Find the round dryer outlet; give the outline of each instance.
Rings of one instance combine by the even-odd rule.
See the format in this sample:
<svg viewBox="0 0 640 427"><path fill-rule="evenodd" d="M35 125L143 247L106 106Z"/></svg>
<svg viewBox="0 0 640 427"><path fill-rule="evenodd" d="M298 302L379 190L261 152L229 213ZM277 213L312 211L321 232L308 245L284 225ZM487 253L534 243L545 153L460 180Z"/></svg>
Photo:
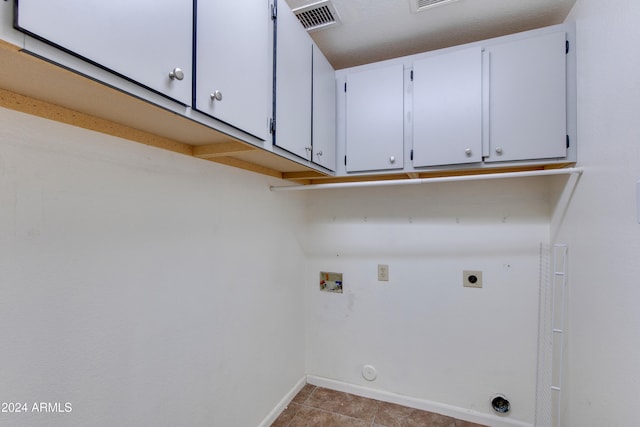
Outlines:
<svg viewBox="0 0 640 427"><path fill-rule="evenodd" d="M362 376L368 381L374 381L377 377L377 372L374 366L370 365L364 365L362 369Z"/></svg>
<svg viewBox="0 0 640 427"><path fill-rule="evenodd" d="M491 397L491 405L495 412L499 415L508 415L511 409L511 405L509 401L504 394L496 394Z"/></svg>

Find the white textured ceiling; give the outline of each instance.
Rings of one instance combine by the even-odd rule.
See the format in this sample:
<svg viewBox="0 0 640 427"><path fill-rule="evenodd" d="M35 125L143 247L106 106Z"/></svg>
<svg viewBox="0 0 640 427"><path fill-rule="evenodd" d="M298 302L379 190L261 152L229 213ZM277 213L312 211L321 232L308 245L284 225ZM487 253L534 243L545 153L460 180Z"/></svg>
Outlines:
<svg viewBox="0 0 640 427"><path fill-rule="evenodd" d="M336 69L343 68L490 38L540 27L562 23L576 0L460 0L434 7L415 13L411 9L411 0L332 0L342 23L338 26L312 32L312 37ZM286 0L291 9L314 3L318 0Z"/></svg>

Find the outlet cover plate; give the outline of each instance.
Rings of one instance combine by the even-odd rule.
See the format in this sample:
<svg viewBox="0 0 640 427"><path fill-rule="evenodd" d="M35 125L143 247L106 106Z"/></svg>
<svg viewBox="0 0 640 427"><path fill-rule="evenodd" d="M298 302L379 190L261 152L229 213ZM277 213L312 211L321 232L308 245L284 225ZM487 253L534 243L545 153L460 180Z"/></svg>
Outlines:
<svg viewBox="0 0 640 427"><path fill-rule="evenodd" d="M378 264L378 281L389 281L389 266L385 264Z"/></svg>
<svg viewBox="0 0 640 427"><path fill-rule="evenodd" d="M483 288L482 271L469 270L463 270L463 287Z"/></svg>

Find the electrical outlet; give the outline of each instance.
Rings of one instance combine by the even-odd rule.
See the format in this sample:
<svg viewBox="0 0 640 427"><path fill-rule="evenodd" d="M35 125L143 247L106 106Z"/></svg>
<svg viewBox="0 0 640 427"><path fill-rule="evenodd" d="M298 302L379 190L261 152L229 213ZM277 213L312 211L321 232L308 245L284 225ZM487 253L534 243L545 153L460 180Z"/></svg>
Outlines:
<svg viewBox="0 0 640 427"><path fill-rule="evenodd" d="M389 281L389 266L385 264L378 264L378 281Z"/></svg>
<svg viewBox="0 0 640 427"><path fill-rule="evenodd" d="M482 276L482 271L478 271L465 270L463 273L463 287L481 288L483 287Z"/></svg>

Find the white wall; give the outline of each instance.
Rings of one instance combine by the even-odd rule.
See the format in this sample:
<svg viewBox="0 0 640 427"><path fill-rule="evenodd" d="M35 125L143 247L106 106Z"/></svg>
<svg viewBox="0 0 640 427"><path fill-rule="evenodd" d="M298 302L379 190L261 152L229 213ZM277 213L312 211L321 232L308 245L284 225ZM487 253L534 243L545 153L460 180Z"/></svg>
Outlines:
<svg viewBox="0 0 640 427"><path fill-rule="evenodd" d="M257 426L304 374L303 298L302 287L304 257L296 237L303 222L303 196L268 191L272 179L2 109L0 117L0 402L49 402L72 403L71 414L0 414L0 425L33 425L176 426L180 425Z"/></svg>
<svg viewBox="0 0 640 427"><path fill-rule="evenodd" d="M535 410L540 254L541 243L549 244L549 192L545 178L522 179L415 186L312 191L308 193L308 239L305 244L309 267L306 278L307 372L311 375L352 385L367 387L453 408L462 414L471 411L491 417L490 397L495 393L505 393L512 403L512 414L501 422L516 421L532 424ZM319 291L318 276L320 271L344 273L344 294L332 294ZM462 288L462 272L466 269L483 271L484 289ZM363 364L374 364L379 377L369 384L360 374ZM377 264L389 264L390 282L377 281Z"/></svg>
<svg viewBox="0 0 640 427"><path fill-rule="evenodd" d="M554 225L553 234L558 233L557 240L569 246L568 306L566 378L562 421L562 425L575 427L606 426L612 427L638 425L637 405L640 394L640 312L638 303L640 299L640 261L640 226L636 220L635 182L640 179L640 88L638 47L640 43L640 2L633 0L610 1L578 0L568 19L577 23L578 117L579 164L586 170L579 182L563 223Z"/></svg>
<svg viewBox="0 0 640 427"><path fill-rule="evenodd" d="M640 107L639 2L578 0L568 20L577 20L579 163L585 170L562 222L549 227L549 196L543 179L420 187L310 192L306 195L267 192L267 178L0 109L0 401L72 402L72 414L0 414L0 425L195 425L256 426L305 372L315 375L489 414L488 396L504 391L514 404L512 418L531 423L534 411L539 244L552 236L569 245L568 345L562 426L633 426L640 387L640 336L639 285L640 225L636 222L635 183L640 177ZM344 295L319 293L316 275L322 270L345 273ZM462 269L483 269L486 288L479 290L460 287ZM376 365L379 377L373 384L361 379L360 370L364 363ZM378 283L375 276L377 263L390 264L390 283ZM307 223L301 224L306 197Z"/></svg>

